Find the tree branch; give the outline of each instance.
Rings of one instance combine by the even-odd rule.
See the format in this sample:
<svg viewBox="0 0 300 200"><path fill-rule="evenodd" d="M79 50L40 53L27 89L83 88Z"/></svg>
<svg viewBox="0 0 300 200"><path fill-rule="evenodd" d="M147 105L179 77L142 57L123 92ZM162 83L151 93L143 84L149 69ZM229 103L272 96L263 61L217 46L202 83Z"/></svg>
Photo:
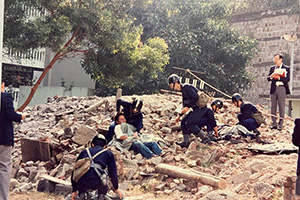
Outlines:
<svg viewBox="0 0 300 200"><path fill-rule="evenodd" d="M70 45L72 41L76 36L78 33L80 29L80 27L77 27L77 28L71 37L65 44L61 50L56 53L54 57L49 64L43 71L42 75L40 76L38 80L35 84L31 89L31 91L28 97L22 106L19 108L18 109L19 112L22 112L27 105L29 104L33 97L37 89L48 72L52 67L55 63L61 56L63 54L65 54L65 52L63 53L62 52ZM69 52L68 50L67 53Z"/></svg>

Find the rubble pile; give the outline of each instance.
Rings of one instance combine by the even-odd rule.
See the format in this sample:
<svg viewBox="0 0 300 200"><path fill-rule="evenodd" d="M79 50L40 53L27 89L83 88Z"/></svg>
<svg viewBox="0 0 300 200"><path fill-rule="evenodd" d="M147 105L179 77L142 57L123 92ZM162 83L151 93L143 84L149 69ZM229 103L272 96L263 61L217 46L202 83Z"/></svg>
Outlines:
<svg viewBox="0 0 300 200"><path fill-rule="evenodd" d="M113 147L108 148L115 154L121 184L123 189L128 190L136 186L146 191L154 193L156 197L167 196L184 199L270 199L283 196L283 188L286 177L295 174L297 157L295 153L287 155L257 155L244 148L255 143L255 140L243 139L239 142L235 142L222 140L210 145L202 144L200 140L193 135L190 136L191 143L189 148L182 148L174 143L183 139L180 129L180 123L174 124L175 118L182 108L180 96L168 94L156 94L137 96L144 101L143 111L144 115L144 123L143 134L152 134L163 139L165 143L163 147L164 152L161 157L154 157L148 160L137 154L128 151L120 152ZM77 97L52 97L48 99L48 103L27 108L24 112L30 115L23 123L15 126L15 146L13 152L13 180L11 186L12 192L26 192L37 188L40 179L40 175L45 174L64 180L70 181L71 172L77 156L86 146L93 136L108 128L116 111L114 96L103 98L94 96L85 98ZM191 168L195 171L206 173L227 180L228 186L225 191L195 182L155 173L155 166L161 163L165 163L183 168ZM31 161L23 162L21 152L21 141L24 138L41 141L50 143L52 155L49 161ZM291 143L291 134L293 130L293 119L286 117L284 130L280 132L276 130L271 130L268 125L263 125L259 128L262 139L267 140L272 143ZM229 100L224 100L224 107L215 115L219 125L226 124L233 126L238 122L236 116L239 112L239 108L234 107ZM268 110L264 109L260 104L256 106L265 116L267 124L271 123ZM132 96L125 96L121 98L131 101Z"/></svg>

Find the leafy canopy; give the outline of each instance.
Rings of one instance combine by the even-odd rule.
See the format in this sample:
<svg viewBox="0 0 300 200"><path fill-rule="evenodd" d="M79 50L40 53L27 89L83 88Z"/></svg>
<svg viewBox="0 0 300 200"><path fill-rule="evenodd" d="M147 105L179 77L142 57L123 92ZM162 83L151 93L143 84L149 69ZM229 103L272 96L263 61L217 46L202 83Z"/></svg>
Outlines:
<svg viewBox="0 0 300 200"><path fill-rule="evenodd" d="M231 27L226 19L230 16L230 9L227 1L219 0L211 1L213 0L154 0L149 4L144 4L142 0L136 2L130 13L136 18L135 25L141 24L144 28L144 32L142 37L144 41L155 35L165 39L169 47L171 59L166 71L170 73L173 66L200 71L206 74L203 78L209 83L229 94L245 89L249 87L252 79L246 70L247 65L256 52L256 40L240 35L237 30Z"/></svg>
<svg viewBox="0 0 300 200"><path fill-rule="evenodd" d="M128 14L128 10L132 7L134 0L55 0L51 1L45 0L32 1L16 0L8 0L6 2L4 43L6 47L19 51L25 52L30 49L41 47L47 47L57 53L57 59L62 59L69 56L75 56L79 54L82 56L82 65L87 73L103 87L107 89L102 94L108 90L127 85L135 88L136 82L142 75L147 74L150 79L157 77L158 72L162 72L169 59L168 49L164 40L156 37L148 38L145 44L141 41L142 26L133 24L133 18ZM33 17L31 13L37 13Z"/></svg>

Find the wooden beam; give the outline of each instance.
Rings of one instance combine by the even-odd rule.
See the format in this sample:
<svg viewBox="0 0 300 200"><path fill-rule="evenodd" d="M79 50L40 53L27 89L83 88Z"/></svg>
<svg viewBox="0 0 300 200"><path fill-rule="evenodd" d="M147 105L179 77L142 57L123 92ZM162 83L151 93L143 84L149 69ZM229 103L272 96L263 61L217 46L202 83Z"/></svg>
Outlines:
<svg viewBox="0 0 300 200"><path fill-rule="evenodd" d="M46 179L47 180L56 184L61 184L69 186L71 186L71 182L59 179L46 174L42 174L41 176L40 174L40 178Z"/></svg>
<svg viewBox="0 0 300 200"><path fill-rule="evenodd" d="M189 169L185 169L170 165L161 163L163 164L159 164L155 167L155 171L159 173L168 175L174 177L179 178L183 178L188 180L197 181L203 184L208 185L209 185L216 188L225 189L227 186L227 182L223 179L207 174L200 172L195 173L193 169L193 171Z"/></svg>

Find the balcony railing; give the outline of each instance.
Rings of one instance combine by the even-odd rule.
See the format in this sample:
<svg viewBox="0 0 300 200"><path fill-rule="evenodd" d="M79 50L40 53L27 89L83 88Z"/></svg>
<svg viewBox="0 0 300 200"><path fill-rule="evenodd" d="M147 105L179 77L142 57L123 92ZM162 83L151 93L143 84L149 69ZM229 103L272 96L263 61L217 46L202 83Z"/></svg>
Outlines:
<svg viewBox="0 0 300 200"><path fill-rule="evenodd" d="M20 65L28 67L40 68L43 69L45 64L46 51L47 50L43 48L30 50L26 53L17 52L12 49L9 49L5 48L4 50L3 59L3 63L13 64L16 65Z"/></svg>

